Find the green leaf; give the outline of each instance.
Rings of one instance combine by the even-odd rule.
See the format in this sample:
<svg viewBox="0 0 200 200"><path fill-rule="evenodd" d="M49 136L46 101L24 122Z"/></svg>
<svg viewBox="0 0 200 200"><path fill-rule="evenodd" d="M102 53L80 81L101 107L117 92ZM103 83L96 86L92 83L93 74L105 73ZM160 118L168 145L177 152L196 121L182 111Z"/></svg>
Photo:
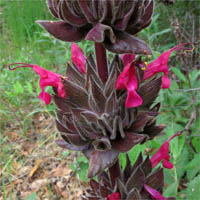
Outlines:
<svg viewBox="0 0 200 200"><path fill-rule="evenodd" d="M20 82L18 81L17 80L16 84L13 85L14 92L17 94L23 94L24 93L24 89Z"/></svg>
<svg viewBox="0 0 200 200"><path fill-rule="evenodd" d="M83 182L88 182L89 180L87 176L87 170L89 166L88 167L88 163L83 163L83 162L79 164L80 170L77 171L79 172L77 172L81 180L85 181Z"/></svg>
<svg viewBox="0 0 200 200"><path fill-rule="evenodd" d="M178 187L178 183L177 182L175 183L169 184L165 191L164 190L164 194L162 195L167 196L175 196L177 193Z"/></svg>
<svg viewBox="0 0 200 200"><path fill-rule="evenodd" d="M199 146L200 142L200 139L198 137L194 137L192 140L192 143L197 153L198 152L199 154L200 150L200 144Z"/></svg>
<svg viewBox="0 0 200 200"><path fill-rule="evenodd" d="M132 164L134 164L136 160L141 152L144 152L145 148L145 145L142 145L138 144L134 146L128 153L130 159Z"/></svg>
<svg viewBox="0 0 200 200"><path fill-rule="evenodd" d="M36 192L33 192L33 193L29 195L29 196L24 199L26 200L36 200L37 199L37 195Z"/></svg>
<svg viewBox="0 0 200 200"><path fill-rule="evenodd" d="M199 165L200 161L200 156L199 154L195 154L194 159L187 164L185 168L187 171L186 170L188 180L190 180L194 178L200 171L200 163Z"/></svg>
<svg viewBox="0 0 200 200"><path fill-rule="evenodd" d="M174 161L177 163L174 163L177 171L177 176L179 180L183 175L184 175L186 170L185 170L184 166L186 166L189 160L189 158L190 154L188 148L190 148L186 145L185 145L181 153L177 159L177 160Z"/></svg>
<svg viewBox="0 0 200 200"><path fill-rule="evenodd" d="M198 200L200 196L200 175L199 175L187 184L187 189L183 191L183 194L185 194L185 199L190 200Z"/></svg>
<svg viewBox="0 0 200 200"><path fill-rule="evenodd" d="M34 93L33 90L32 84L29 82L27 82L26 85L26 87L29 93L32 94Z"/></svg>
<svg viewBox="0 0 200 200"><path fill-rule="evenodd" d="M119 156L120 162L121 165L123 170L125 169L126 163L126 154L125 153L121 153Z"/></svg>
<svg viewBox="0 0 200 200"><path fill-rule="evenodd" d="M171 70L179 79L180 80L184 82L187 82L187 80L183 73L181 72L179 68L172 67Z"/></svg>

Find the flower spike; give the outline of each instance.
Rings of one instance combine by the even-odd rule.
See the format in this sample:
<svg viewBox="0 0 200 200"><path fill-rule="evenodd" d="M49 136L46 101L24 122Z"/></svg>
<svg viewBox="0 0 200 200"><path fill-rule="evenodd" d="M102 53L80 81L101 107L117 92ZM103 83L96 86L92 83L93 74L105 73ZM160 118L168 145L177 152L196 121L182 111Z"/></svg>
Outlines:
<svg viewBox="0 0 200 200"><path fill-rule="evenodd" d="M47 70L39 66L30 64L22 63L14 63L8 65L9 69L10 70L14 70L18 68L23 68L27 67L31 68L40 76L40 80L39 84L41 89L41 91L38 97L39 98L47 104L47 105L50 104L51 100L51 96L49 93L45 92L45 88L48 86L51 86L57 88L57 92L60 97L65 98L66 94L65 93L64 86L61 80L62 76L53 72ZM13 68L9 67L16 64L18 65L20 65Z"/></svg>

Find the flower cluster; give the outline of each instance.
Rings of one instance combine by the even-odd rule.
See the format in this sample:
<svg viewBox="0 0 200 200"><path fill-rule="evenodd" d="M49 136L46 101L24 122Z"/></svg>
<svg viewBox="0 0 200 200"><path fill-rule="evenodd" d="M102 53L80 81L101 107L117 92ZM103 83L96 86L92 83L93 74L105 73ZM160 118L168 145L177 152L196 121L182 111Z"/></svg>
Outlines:
<svg viewBox="0 0 200 200"><path fill-rule="evenodd" d="M160 200L173 200L176 198L172 197L166 198L162 195L162 191L164 186L164 176L162 168L157 168L152 173L152 169L163 159L166 159L167 154L169 160L169 142L179 134L175 134L161 146L157 153L153 155L150 160L148 156L144 161L141 153L133 166L131 164L128 154L126 160L126 166L124 170L122 170L118 161L115 165L112 170L109 170L109 172L103 172L99 177L99 183L92 179L90 182L91 190L88 190L86 194L82 198L83 200L87 200L91 199L96 200L106 198L106 200L121 200L136 199L143 200L141 199ZM158 159L155 162L155 157L159 158L159 162ZM162 148L165 146L165 149Z"/></svg>
<svg viewBox="0 0 200 200"><path fill-rule="evenodd" d="M133 36L134 35L146 27L150 24L153 11L154 1L152 0L142 0L128 1L120 0L116 1L100 0L96 1L78 0L71 1L67 0L47 0L48 6L51 12L54 17L60 19L60 21L47 21L41 20L37 22L42 26L51 34L58 39L69 42L76 42L85 39L93 41L97 43L102 43L109 50L115 53L126 53L147 54L151 54L151 50L144 41L140 40Z"/></svg>

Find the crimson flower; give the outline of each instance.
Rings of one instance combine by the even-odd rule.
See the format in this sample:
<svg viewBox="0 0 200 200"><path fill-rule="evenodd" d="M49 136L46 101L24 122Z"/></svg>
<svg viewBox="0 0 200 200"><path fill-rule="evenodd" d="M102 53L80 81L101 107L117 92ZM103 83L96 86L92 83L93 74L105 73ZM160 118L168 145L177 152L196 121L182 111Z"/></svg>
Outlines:
<svg viewBox="0 0 200 200"><path fill-rule="evenodd" d="M138 95L136 91L138 87L138 83L137 78L135 66L132 62L135 58L135 55L133 54L126 54L121 56L122 60L122 61L125 67L121 74L119 76L116 82L116 89L126 89L128 93L126 101L126 107L128 108L132 107L136 107L142 104L142 98Z"/></svg>
<svg viewBox="0 0 200 200"><path fill-rule="evenodd" d="M140 106L143 102L142 98L137 94L138 85L138 81L136 71L136 65L137 61L135 59L135 55L133 54L123 54L121 57L124 67L116 82L116 89L126 89L128 94L127 93L126 106L127 108ZM190 49L182 46L189 45L186 43L175 46L162 54L155 60L148 65L147 66L144 72L144 74L142 80L145 81L145 80L150 78L158 73L163 72L162 81L162 89L166 89L170 87L170 81L168 77L169 70L167 64L170 56L173 51L184 50L192 50ZM139 64L142 69L145 64L147 63L142 62Z"/></svg>
<svg viewBox="0 0 200 200"><path fill-rule="evenodd" d="M86 61L86 57L85 57L83 52L82 50L77 44L73 43L72 42L71 51L71 57L72 61L83 75L84 73L85 75L86 71L85 67Z"/></svg>
<svg viewBox="0 0 200 200"><path fill-rule="evenodd" d="M170 49L162 54L154 61L150 63L147 67L147 68L144 73L143 80L149 79L150 78L156 74L162 72L163 72L162 81L162 88L166 89L170 87L170 81L168 77L169 71L167 64L170 56L173 51L175 51L187 49L186 47L182 47L188 44L184 43L182 44L176 45L176 46Z"/></svg>
<svg viewBox="0 0 200 200"><path fill-rule="evenodd" d="M168 200L164 197L163 197L161 193L154 189L145 184L144 187L147 192L156 200Z"/></svg>
<svg viewBox="0 0 200 200"><path fill-rule="evenodd" d="M14 68L10 68L10 70L14 70L18 68L28 67L33 69L40 77L40 81L39 83L41 90L41 91L38 97L48 105L51 101L51 96L49 93L45 92L45 88L48 86L53 86L51 87L57 88L57 92L60 97L65 98L66 94L65 93L64 86L61 80L61 78L62 76L53 72L47 70L39 66L31 64L21 63L12 63L14 64L10 64L9 67L16 64L22 66L17 66Z"/></svg>
<svg viewBox="0 0 200 200"><path fill-rule="evenodd" d="M175 139L175 137L180 135L181 134L177 133L175 134L171 137L164 143L161 146L157 152L152 156L151 161L153 169L158 163L159 165L159 162L163 161L163 167L166 168L170 169L173 168L173 164L169 161L170 157L169 152L169 143L174 137Z"/></svg>
<svg viewBox="0 0 200 200"><path fill-rule="evenodd" d="M107 200L120 200L120 194L117 192L115 192L109 195L108 196L106 199Z"/></svg>

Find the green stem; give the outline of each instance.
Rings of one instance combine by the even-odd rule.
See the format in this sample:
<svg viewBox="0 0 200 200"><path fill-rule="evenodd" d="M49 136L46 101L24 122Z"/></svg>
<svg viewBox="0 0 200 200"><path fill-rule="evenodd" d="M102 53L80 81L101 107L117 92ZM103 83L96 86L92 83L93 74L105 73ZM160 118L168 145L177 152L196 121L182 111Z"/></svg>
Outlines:
<svg viewBox="0 0 200 200"><path fill-rule="evenodd" d="M98 73L103 83L105 83L107 81L108 75L107 61L106 50L103 45L104 44L99 43L95 43L95 47L96 59L97 63Z"/></svg>

